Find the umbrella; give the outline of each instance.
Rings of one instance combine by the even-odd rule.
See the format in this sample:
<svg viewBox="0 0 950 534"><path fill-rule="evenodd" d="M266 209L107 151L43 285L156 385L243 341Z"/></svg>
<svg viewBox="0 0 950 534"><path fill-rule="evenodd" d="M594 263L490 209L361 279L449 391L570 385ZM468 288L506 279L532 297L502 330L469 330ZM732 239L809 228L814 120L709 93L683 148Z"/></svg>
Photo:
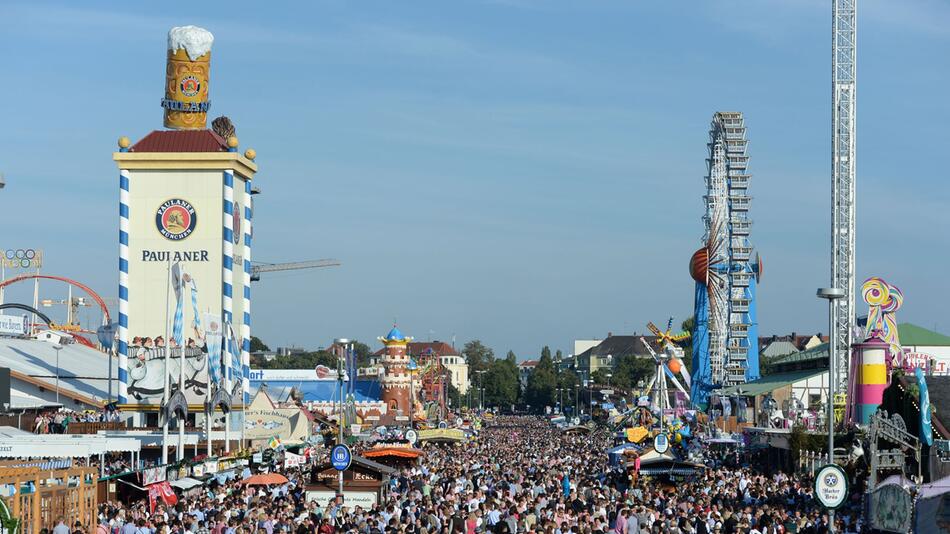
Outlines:
<svg viewBox="0 0 950 534"><path fill-rule="evenodd" d="M290 482L285 476L275 473L269 473L267 474L260 474L252 476L242 481L241 484L252 485L260 485L283 484Z"/></svg>

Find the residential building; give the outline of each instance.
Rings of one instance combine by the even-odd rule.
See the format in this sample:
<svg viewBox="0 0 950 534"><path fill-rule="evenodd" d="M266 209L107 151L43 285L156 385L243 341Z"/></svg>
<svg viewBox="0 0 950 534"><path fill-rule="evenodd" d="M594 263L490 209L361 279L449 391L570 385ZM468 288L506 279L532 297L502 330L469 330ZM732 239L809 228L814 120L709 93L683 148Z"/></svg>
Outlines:
<svg viewBox="0 0 950 534"><path fill-rule="evenodd" d="M530 359L519 363L518 366L520 387L523 391L527 386L528 378L538 364L540 360L530 360Z"/></svg>
<svg viewBox="0 0 950 534"><path fill-rule="evenodd" d="M657 350L655 344L657 340L656 336L638 335L613 335L609 333L607 337L596 345L574 356L574 370L582 381L588 380L599 369L612 370L619 358L629 356L647 358L651 357L650 349L644 345L644 341L653 344L653 349Z"/></svg>

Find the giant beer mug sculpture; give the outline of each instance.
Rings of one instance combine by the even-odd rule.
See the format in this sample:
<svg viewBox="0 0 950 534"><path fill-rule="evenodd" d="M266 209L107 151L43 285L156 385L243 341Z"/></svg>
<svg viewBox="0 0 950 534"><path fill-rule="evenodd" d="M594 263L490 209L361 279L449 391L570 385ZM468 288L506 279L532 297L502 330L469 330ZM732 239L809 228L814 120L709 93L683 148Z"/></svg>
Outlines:
<svg viewBox="0 0 950 534"><path fill-rule="evenodd" d="M161 101L164 112L164 127L181 130L194 130L206 128L207 114L209 108L210 54L214 36L205 29L194 26L174 27L169 32L166 71L165 98Z"/></svg>

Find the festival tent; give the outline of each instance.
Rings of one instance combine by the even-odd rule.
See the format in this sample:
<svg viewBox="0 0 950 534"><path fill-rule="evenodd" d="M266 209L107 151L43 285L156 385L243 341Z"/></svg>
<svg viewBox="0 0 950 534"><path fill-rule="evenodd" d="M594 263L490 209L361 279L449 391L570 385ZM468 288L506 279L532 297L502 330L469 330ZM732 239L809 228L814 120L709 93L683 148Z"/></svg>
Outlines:
<svg viewBox="0 0 950 534"><path fill-rule="evenodd" d="M127 438L112 438L96 435L69 435L49 434L39 435L26 433L22 434L0 433L4 446L0 448L0 458L86 458L112 452L140 452L142 446L138 440Z"/></svg>

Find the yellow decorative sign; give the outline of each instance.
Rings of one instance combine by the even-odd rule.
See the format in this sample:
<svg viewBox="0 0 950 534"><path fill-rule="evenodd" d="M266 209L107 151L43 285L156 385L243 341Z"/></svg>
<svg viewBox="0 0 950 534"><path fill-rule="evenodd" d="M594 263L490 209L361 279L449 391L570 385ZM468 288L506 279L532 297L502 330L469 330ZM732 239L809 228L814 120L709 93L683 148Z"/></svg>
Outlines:
<svg viewBox="0 0 950 534"><path fill-rule="evenodd" d="M634 443L639 443L651 433L645 428L641 426L639 427L627 428L625 432L627 441Z"/></svg>
<svg viewBox="0 0 950 534"><path fill-rule="evenodd" d="M465 438L465 433L459 429L428 429L426 430L418 430L418 441L434 440L437 439L446 440L463 441Z"/></svg>

